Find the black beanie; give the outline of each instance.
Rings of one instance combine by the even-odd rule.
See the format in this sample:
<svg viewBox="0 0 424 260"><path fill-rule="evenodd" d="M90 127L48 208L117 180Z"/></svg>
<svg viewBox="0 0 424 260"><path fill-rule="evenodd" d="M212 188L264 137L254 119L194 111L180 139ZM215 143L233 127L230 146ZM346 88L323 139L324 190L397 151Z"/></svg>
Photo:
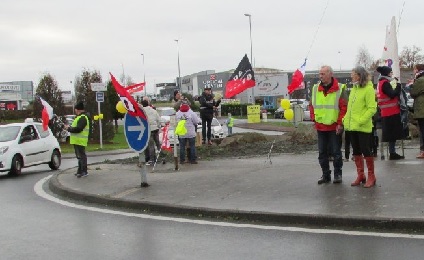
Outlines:
<svg viewBox="0 0 424 260"><path fill-rule="evenodd" d="M378 66L376 70L383 76L389 76L390 72L392 72L392 68L387 66Z"/></svg>
<svg viewBox="0 0 424 260"><path fill-rule="evenodd" d="M84 110L84 106L83 102L79 102L75 104L74 108L78 110Z"/></svg>

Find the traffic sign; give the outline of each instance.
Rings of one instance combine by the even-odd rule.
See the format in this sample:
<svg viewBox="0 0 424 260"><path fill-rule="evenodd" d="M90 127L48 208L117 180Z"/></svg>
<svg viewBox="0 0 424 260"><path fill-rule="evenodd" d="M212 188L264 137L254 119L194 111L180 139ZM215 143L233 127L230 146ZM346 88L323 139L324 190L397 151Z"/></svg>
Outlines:
<svg viewBox="0 0 424 260"><path fill-rule="evenodd" d="M94 91L106 91L106 85L103 83L91 83L90 86L91 86L91 90Z"/></svg>
<svg viewBox="0 0 424 260"><path fill-rule="evenodd" d="M96 92L96 101L99 102L104 102L104 92Z"/></svg>
<svg viewBox="0 0 424 260"><path fill-rule="evenodd" d="M150 128L147 120L137 116L132 116L126 112L124 119L124 124L125 136L128 144L134 151L138 152L142 152L147 148L150 135Z"/></svg>

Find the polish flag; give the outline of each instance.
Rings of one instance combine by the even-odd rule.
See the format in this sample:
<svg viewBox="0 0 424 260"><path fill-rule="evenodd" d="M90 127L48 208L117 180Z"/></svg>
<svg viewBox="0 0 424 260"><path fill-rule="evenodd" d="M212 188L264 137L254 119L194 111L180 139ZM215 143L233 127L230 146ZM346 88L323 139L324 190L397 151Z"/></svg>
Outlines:
<svg viewBox="0 0 424 260"><path fill-rule="evenodd" d="M168 137L168 133L169 123L162 128L162 139L161 150L172 151L171 144L170 146L170 141Z"/></svg>
<svg viewBox="0 0 424 260"><path fill-rule="evenodd" d="M47 131L49 122L53 117L53 109L43 98L39 97L40 100L44 107L42 111L42 122L43 130L46 131Z"/></svg>
<svg viewBox="0 0 424 260"><path fill-rule="evenodd" d="M293 73L292 80L290 84L289 86L288 84L288 94L292 94L295 90L299 89L304 88L304 79L306 63L306 58L302 66Z"/></svg>

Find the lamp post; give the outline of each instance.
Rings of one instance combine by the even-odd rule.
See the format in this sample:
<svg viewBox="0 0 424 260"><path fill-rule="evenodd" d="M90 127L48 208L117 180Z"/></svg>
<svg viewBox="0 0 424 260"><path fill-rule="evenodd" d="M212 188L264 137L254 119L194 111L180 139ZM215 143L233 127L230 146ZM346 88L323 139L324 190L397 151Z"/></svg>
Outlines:
<svg viewBox="0 0 424 260"><path fill-rule="evenodd" d="M252 33L251 18L251 14L243 14L248 17L249 17L249 23L250 41L250 57L251 55L250 61L252 65L252 71L253 69L253 55L252 38ZM254 91L254 87L252 87L248 95L250 94L249 101L250 103L255 104Z"/></svg>
<svg viewBox="0 0 424 260"><path fill-rule="evenodd" d="M143 66L143 82L145 83L144 88L144 96L147 96L147 88L145 80L145 73L144 58L144 54L141 54L142 58Z"/></svg>
<svg viewBox="0 0 424 260"><path fill-rule="evenodd" d="M178 85L179 91L182 91L181 88L182 87L181 84L180 66L179 48L179 40L177 39L175 40L174 40L177 44L178 60Z"/></svg>

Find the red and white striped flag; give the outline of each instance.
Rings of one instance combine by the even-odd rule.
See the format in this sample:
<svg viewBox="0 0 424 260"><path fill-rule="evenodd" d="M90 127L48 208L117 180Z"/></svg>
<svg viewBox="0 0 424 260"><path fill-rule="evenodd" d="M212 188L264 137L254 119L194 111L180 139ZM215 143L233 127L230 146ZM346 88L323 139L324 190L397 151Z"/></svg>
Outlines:
<svg viewBox="0 0 424 260"><path fill-rule="evenodd" d="M42 122L43 130L46 131L47 131L49 122L53 117L53 109L43 98L39 97L40 100L44 107L42 111Z"/></svg>
<svg viewBox="0 0 424 260"><path fill-rule="evenodd" d="M288 94L292 94L295 90L304 88L304 79L306 63L306 58L305 61L300 68L296 70L293 74L291 83L292 84L288 85Z"/></svg>
<svg viewBox="0 0 424 260"><path fill-rule="evenodd" d="M162 141L161 150L172 151L172 150L169 138L168 139L168 135L169 123L162 128Z"/></svg>

